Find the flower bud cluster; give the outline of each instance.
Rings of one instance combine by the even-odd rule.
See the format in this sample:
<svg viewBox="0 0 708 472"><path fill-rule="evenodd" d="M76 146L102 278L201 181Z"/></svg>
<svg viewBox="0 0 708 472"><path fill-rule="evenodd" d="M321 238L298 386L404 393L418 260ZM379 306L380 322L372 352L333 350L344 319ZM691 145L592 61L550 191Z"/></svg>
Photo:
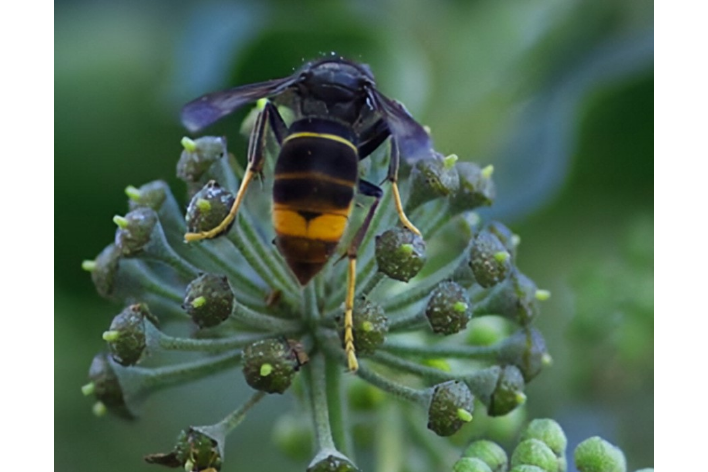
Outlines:
<svg viewBox="0 0 708 472"><path fill-rule="evenodd" d="M550 362L542 336L531 325L546 294L515 266L519 238L500 222L479 223L472 211L494 201L493 167L481 167L452 155L416 162L408 179L397 180L403 199L386 184L377 212L367 216L355 208L350 219L372 223L365 233L346 232L338 251L351 259L350 264L338 264L334 253L314 279L303 288L272 241L275 235L269 216L244 202L235 212L236 195L243 196L236 178L246 175L229 156L224 137L204 137L193 140L185 137L176 175L186 184L189 203L183 210L164 181L126 188L129 213L115 217L116 237L95 259L83 262L99 294L124 306L103 334L108 349L94 358L83 393L96 397L95 412L109 411L133 419L153 391L197 380L225 370L240 369L254 396L214 425L185 428L172 452L145 457L150 463L201 471L219 471L224 458L224 438L262 398L289 392L309 405L298 410L297 422L276 422L275 441L293 457L302 437L313 438L317 449L308 462L307 471L357 471L345 422L349 406L363 412L398 410L386 408L389 397L404 398L428 420L406 415L423 430L419 437L452 436L472 422L475 403L490 416L504 416L525 403L525 386ZM469 456L455 470L500 470L507 457L496 445ZM487 345L477 345L476 321L502 320L503 328ZM191 359L164 366L145 361L155 353L181 350ZM385 163L370 162L368 182L391 177ZM447 265L430 258L428 242L455 254ZM558 443L551 444L548 464L561 461ZM535 455L544 433L535 433L527 447ZM358 359L358 371L342 375L352 354ZM311 417L311 432L301 433L309 422L300 420L306 414ZM450 223L463 229L450 238ZM358 246L355 266L352 252ZM355 268L356 284L349 272Z"/></svg>

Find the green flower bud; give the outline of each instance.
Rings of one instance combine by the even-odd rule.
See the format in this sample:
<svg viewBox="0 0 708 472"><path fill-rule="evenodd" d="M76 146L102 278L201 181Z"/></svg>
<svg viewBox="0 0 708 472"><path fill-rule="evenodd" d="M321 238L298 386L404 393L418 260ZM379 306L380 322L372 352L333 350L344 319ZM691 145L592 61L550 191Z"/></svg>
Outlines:
<svg viewBox="0 0 708 472"><path fill-rule="evenodd" d="M246 381L252 388L269 393L283 393L291 384L296 373L302 365L302 347L284 339L268 339L258 341L244 348L243 371Z"/></svg>
<svg viewBox="0 0 708 472"><path fill-rule="evenodd" d="M475 318L471 321L466 339L467 344L477 346L489 346L502 341L509 335L508 323L503 318L490 316L486 317Z"/></svg>
<svg viewBox="0 0 708 472"><path fill-rule="evenodd" d="M456 462L453 466L452 472L494 472L485 462L480 459L467 457L463 457Z"/></svg>
<svg viewBox="0 0 708 472"><path fill-rule="evenodd" d="M512 468L509 472L547 472L542 468L534 465L530 465L522 464L521 465L517 465Z"/></svg>
<svg viewBox="0 0 708 472"><path fill-rule="evenodd" d="M121 250L112 243L105 248L101 252L95 259L91 272L91 277L98 293L104 297L110 297L113 293L115 278L121 256Z"/></svg>
<svg viewBox="0 0 708 472"><path fill-rule="evenodd" d="M457 432L463 425L471 420L471 415L474 408L474 398L466 384L460 381L454 380L439 384L434 387L428 411L428 428L440 436L449 436Z"/></svg>
<svg viewBox="0 0 708 472"><path fill-rule="evenodd" d="M130 186L126 188L126 193L129 198L129 207L131 211L143 207L150 208L156 212L160 210L167 197L169 190L167 184L163 181L154 181L144 185L139 188L132 187Z"/></svg>
<svg viewBox="0 0 708 472"><path fill-rule="evenodd" d="M473 315L498 315L503 316L522 325L527 325L536 317L540 310L536 293L538 289L534 282L514 268L504 282L497 284L485 299L474 305Z"/></svg>
<svg viewBox="0 0 708 472"><path fill-rule="evenodd" d="M366 382L362 381L357 377L353 377L350 383L347 391L348 403L353 410L360 411L373 411L383 403L387 395L377 388Z"/></svg>
<svg viewBox="0 0 708 472"><path fill-rule="evenodd" d="M419 236L404 228L396 227L385 232L381 235L376 237L375 250L376 260L380 271L392 279L407 282L419 272L426 261L425 244L424 240Z"/></svg>
<svg viewBox="0 0 708 472"><path fill-rule="evenodd" d="M412 169L410 178L411 182L411 189L409 198L406 204L406 209L408 212L429 201L441 197L445 197L456 192L459 188L459 178L455 163L458 157L453 155L443 159L443 155L436 154L436 159L427 159L418 161Z"/></svg>
<svg viewBox="0 0 708 472"><path fill-rule="evenodd" d="M535 439L526 439L518 444L511 457L511 466L524 465L534 465L547 472L557 472L559 466L558 459L551 449L546 444L539 440Z"/></svg>
<svg viewBox="0 0 708 472"><path fill-rule="evenodd" d="M182 431L178 437L177 442L172 452L168 453L152 454L145 457L145 461L151 464L158 464L173 468L182 468L188 472L205 472L220 471L222 464L222 456L218 442L206 434L191 427Z"/></svg>
<svg viewBox="0 0 708 472"><path fill-rule="evenodd" d="M458 213L463 211L472 210L481 206L490 206L496 195L495 185L491 179L491 167L481 168L476 164L469 162L460 162L456 165L459 177L459 189L451 199L450 204L450 208L453 213Z"/></svg>
<svg viewBox="0 0 708 472"><path fill-rule="evenodd" d="M123 390L120 384L117 376L106 353L99 353L94 357L89 370L89 375L90 383L83 389L85 394L93 394L98 402L110 411L121 417L128 419L134 419L136 416L126 404Z"/></svg>
<svg viewBox="0 0 708 472"><path fill-rule="evenodd" d="M425 314L432 330L436 333L446 335L454 334L465 329L471 316L471 305L465 289L454 281L444 281L435 287L426 307Z"/></svg>
<svg viewBox="0 0 708 472"><path fill-rule="evenodd" d="M307 468L307 472L356 472L360 469L356 468L349 459L336 451L325 451L325 454L318 454L313 460Z"/></svg>
<svg viewBox="0 0 708 472"><path fill-rule="evenodd" d="M204 136L193 141L188 138L183 139L183 144L184 148L177 165L177 177L186 182L191 183L198 182L215 162L227 155L226 139L221 137Z"/></svg>
<svg viewBox="0 0 708 472"><path fill-rule="evenodd" d="M354 304L353 313L354 340L356 352L363 355L373 354L380 345L384 342L386 333L388 332L388 321L385 316L383 308L377 303L367 300L362 300ZM340 338L344 339L343 319L340 322Z"/></svg>
<svg viewBox="0 0 708 472"><path fill-rule="evenodd" d="M116 221L119 227L116 232L115 239L115 244L121 251L124 256L131 256L136 255L143 251L153 238L153 233L158 223L158 217L153 209L145 207L140 207L130 212L124 217L124 221Z"/></svg>
<svg viewBox="0 0 708 472"><path fill-rule="evenodd" d="M514 410L517 407L525 403L526 398L523 392L525 384L522 374L516 366L507 366L502 369L497 386L491 398L488 408L488 414L491 416L503 416Z"/></svg>
<svg viewBox="0 0 708 472"><path fill-rule="evenodd" d="M503 224L497 221L492 221L486 225L485 229L497 237L511 255L513 260L516 256L517 249L519 242L519 237L513 233L510 229Z"/></svg>
<svg viewBox="0 0 708 472"><path fill-rule="evenodd" d="M575 465L580 472L626 472L626 463L624 455L620 449L599 437L595 436L585 440L578 445L574 452Z"/></svg>
<svg viewBox="0 0 708 472"><path fill-rule="evenodd" d="M479 440L470 444L464 451L463 456L470 458L475 458L482 461L490 468L492 472L502 472L506 470L508 463L508 458L506 453L497 443L487 440Z"/></svg>
<svg viewBox="0 0 708 472"><path fill-rule="evenodd" d="M509 336L503 343L498 355L498 362L505 364L511 364L518 367L527 383L537 375L548 363L549 356L547 352L545 342L539 331L533 328L524 328Z"/></svg>
<svg viewBox="0 0 708 472"><path fill-rule="evenodd" d="M290 459L300 461L306 460L309 456L312 442L312 431L309 426L308 419L292 414L284 414L277 419L274 425L272 433L273 440L277 447Z"/></svg>
<svg viewBox="0 0 708 472"><path fill-rule="evenodd" d="M218 226L228 214L235 200L234 196L227 190L221 187L216 181L213 180L208 182L205 186L194 195L189 204L185 218L187 226L189 232L196 233L204 231L208 231ZM226 232L229 230L230 226L223 231Z"/></svg>
<svg viewBox="0 0 708 472"><path fill-rule="evenodd" d="M191 282L187 287L182 307L200 328L217 326L224 321L231 315L235 298L228 281L226 277L213 274L202 274Z"/></svg>
<svg viewBox="0 0 708 472"><path fill-rule="evenodd" d="M494 286L506 279L510 272L512 267L511 254L500 240L486 227L476 236L471 247L469 264L479 285L486 288Z"/></svg>
<svg viewBox="0 0 708 472"><path fill-rule="evenodd" d="M146 304L135 304L127 307L113 319L109 330L104 334L104 338L108 343L109 349L114 360L121 365L127 366L136 364L142 357L146 349L146 323L149 322L156 324L157 320L150 312Z"/></svg>
<svg viewBox="0 0 708 472"><path fill-rule="evenodd" d="M565 456L567 444L567 439L563 430L557 422L551 419L535 419L530 423L522 433L521 439L538 439L545 443L554 453L559 459Z"/></svg>

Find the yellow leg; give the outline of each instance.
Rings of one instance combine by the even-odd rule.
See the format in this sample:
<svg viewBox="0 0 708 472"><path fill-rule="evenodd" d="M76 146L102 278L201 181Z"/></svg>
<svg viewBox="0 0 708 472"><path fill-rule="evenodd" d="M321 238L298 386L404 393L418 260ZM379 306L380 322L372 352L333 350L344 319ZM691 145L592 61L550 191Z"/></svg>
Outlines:
<svg viewBox="0 0 708 472"><path fill-rule="evenodd" d="M232 223L235 218L248 186L255 174L249 167L245 174L236 196L235 200L227 216L214 228L208 231L204 231L196 233L186 233L184 237L185 241L190 242L213 238L221 233Z"/></svg>
<svg viewBox="0 0 708 472"><path fill-rule="evenodd" d="M392 186L396 208L399 218L404 226L417 235L421 237L421 232L415 227L405 214L401 200L397 182L393 181Z"/></svg>
<svg viewBox="0 0 708 472"><path fill-rule="evenodd" d="M353 306L356 282L356 258L349 258L348 282L345 306L344 329L344 346L347 357L348 369L352 372L358 371L358 363L355 352L353 329Z"/></svg>

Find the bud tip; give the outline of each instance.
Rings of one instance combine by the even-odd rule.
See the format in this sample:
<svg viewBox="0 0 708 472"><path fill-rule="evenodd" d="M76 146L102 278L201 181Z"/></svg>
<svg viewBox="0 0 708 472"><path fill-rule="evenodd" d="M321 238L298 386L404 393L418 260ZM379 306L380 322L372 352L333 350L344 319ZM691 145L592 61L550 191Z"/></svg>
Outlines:
<svg viewBox="0 0 708 472"><path fill-rule="evenodd" d="M107 408L103 402L99 401L93 404L92 410L93 414L97 417L102 417L103 415L104 417L107 412Z"/></svg>
<svg viewBox="0 0 708 472"><path fill-rule="evenodd" d="M549 290L539 289L535 291L535 298L540 301L544 301L548 300L551 296L551 292Z"/></svg>
<svg viewBox="0 0 708 472"><path fill-rule="evenodd" d="M493 257L497 262L502 263L506 262L510 257L510 256L509 252L505 251L501 251L494 253Z"/></svg>
<svg viewBox="0 0 708 472"><path fill-rule="evenodd" d="M137 188L131 185L129 185L124 190L129 199L136 202L140 200L141 196L141 191Z"/></svg>
<svg viewBox="0 0 708 472"><path fill-rule="evenodd" d="M490 164L482 169L481 172L482 176L486 179L487 179L491 178L494 170L494 166Z"/></svg>
<svg viewBox="0 0 708 472"><path fill-rule="evenodd" d="M181 144L186 151L191 152L195 152L197 148L195 141L186 136L181 139Z"/></svg>
<svg viewBox="0 0 708 472"><path fill-rule="evenodd" d="M545 366L549 366L552 365L553 361L552 357L547 353L544 353L542 356L541 360L543 365Z"/></svg>
<svg viewBox="0 0 708 472"><path fill-rule="evenodd" d="M203 212L207 212L211 210L212 206L210 202L208 200L201 198L200 198L196 201L196 205L199 210Z"/></svg>
<svg viewBox="0 0 708 472"><path fill-rule="evenodd" d="M472 414L468 411L460 407L457 411L457 417L461 420L465 422L471 422L473 418Z"/></svg>
<svg viewBox="0 0 708 472"><path fill-rule="evenodd" d="M117 341L120 337L120 332L115 330L108 330L110 331L105 331L102 336L103 340L107 341L108 342L112 342Z"/></svg>
<svg viewBox="0 0 708 472"><path fill-rule="evenodd" d="M266 377L272 373L273 369L273 365L269 363L265 363L261 365L260 370L260 374L262 377Z"/></svg>
<svg viewBox="0 0 708 472"><path fill-rule="evenodd" d="M126 229L128 226L128 220L124 217L119 215L115 215L113 218L113 222L121 229Z"/></svg>
<svg viewBox="0 0 708 472"><path fill-rule="evenodd" d="M200 296L196 298L191 302L191 303L194 308L199 308L205 305L206 303L206 299L204 296Z"/></svg>
<svg viewBox="0 0 708 472"><path fill-rule="evenodd" d="M456 154L452 154L447 156L446 156L443 161L443 165L445 169L451 169L455 164L459 158Z"/></svg>
<svg viewBox="0 0 708 472"><path fill-rule="evenodd" d="M81 266L83 270L88 272L92 272L95 270L96 266L96 261L94 260L84 260L81 265Z"/></svg>
<svg viewBox="0 0 708 472"><path fill-rule="evenodd" d="M81 391L84 396L88 396L92 395L95 391L95 385L93 382L89 382L81 387Z"/></svg>

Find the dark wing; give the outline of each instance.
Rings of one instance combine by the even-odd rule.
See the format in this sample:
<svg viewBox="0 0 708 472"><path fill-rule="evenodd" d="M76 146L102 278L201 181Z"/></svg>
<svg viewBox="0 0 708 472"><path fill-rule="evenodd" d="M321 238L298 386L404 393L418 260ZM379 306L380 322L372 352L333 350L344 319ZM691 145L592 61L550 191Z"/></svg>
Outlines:
<svg viewBox="0 0 708 472"><path fill-rule="evenodd" d="M432 141L425 129L417 122L413 118L401 103L387 98L372 86L367 87L367 94L375 111L379 113L386 122L392 135L396 140L402 157L411 165L420 160L435 158Z"/></svg>
<svg viewBox="0 0 708 472"><path fill-rule="evenodd" d="M244 104L281 93L298 80L298 75L290 77L236 87L231 89L207 94L189 103L183 107L181 114L182 123L191 132L196 132L215 122L221 118L231 113Z"/></svg>

